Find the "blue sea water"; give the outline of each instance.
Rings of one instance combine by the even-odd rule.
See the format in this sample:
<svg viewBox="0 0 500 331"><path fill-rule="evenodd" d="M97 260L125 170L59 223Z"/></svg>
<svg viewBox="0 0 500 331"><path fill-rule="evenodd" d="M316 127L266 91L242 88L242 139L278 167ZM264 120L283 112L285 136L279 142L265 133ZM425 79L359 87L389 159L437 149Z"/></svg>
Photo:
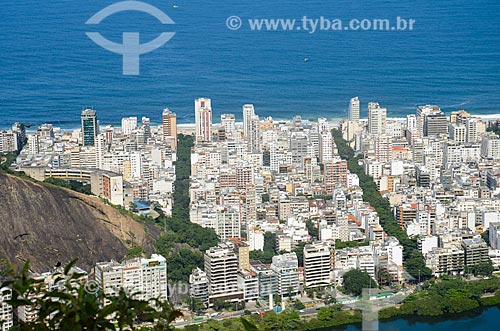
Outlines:
<svg viewBox="0 0 500 331"><path fill-rule="evenodd" d="M364 111L369 101L377 101L387 108L390 116L402 116L414 111L416 105L434 103L449 111L465 108L473 113L500 113L500 1L496 0L337 0L333 1L317 0L251 0L144 0L163 10L175 21L175 25L162 26L155 18L143 13L123 12L109 17L97 26L84 25L88 18L116 0L54 0L35 3L28 0L4 1L1 7L0 36L0 127L6 127L16 120L36 124L48 122L64 127L78 127L80 110L87 106L94 107L102 124L119 122L121 117L133 115L148 116L156 123L164 106L178 113L180 123L194 122L193 99L202 96L212 97L215 119L222 113L241 113L241 104L253 102L259 115L287 118L296 113L308 118L324 117L335 118L346 116L348 101L353 95L361 98ZM416 20L414 31L323 31L312 34L302 31L256 32L245 26L237 32L226 28L226 17L237 14L244 20L251 18L320 18L360 19L387 18L393 20L398 16ZM177 33L164 47L141 57L141 76L123 76L121 56L107 51L96 45L84 34L88 31L99 32L108 39L119 42L122 32L140 32L142 41L152 40L163 30Z"/></svg>
<svg viewBox="0 0 500 331"><path fill-rule="evenodd" d="M498 318L500 315L500 309L496 307L482 311L480 314L472 313L466 313L466 317L460 317L456 316L452 318L447 317L429 318L425 319L419 318L413 321L401 319L389 322L384 322L379 324L379 331L432 331L436 330L443 331L491 331L498 330ZM350 326L342 330L349 331L358 331L361 327Z"/></svg>

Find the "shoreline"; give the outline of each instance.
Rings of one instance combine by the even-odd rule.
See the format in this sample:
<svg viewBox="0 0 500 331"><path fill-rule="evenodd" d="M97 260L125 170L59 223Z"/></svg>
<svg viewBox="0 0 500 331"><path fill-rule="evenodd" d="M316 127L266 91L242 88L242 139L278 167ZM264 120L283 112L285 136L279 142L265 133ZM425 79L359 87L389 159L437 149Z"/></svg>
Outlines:
<svg viewBox="0 0 500 331"><path fill-rule="evenodd" d="M500 113L496 114L472 114L471 112L471 116L476 118L480 118L486 122L490 122L496 120L500 120ZM196 124L192 122L182 123L177 123L178 131L193 131ZM55 129L59 129L64 132L75 131L81 129L80 127L75 127L74 125L70 125L58 126L53 123L47 123L48 124L52 124ZM327 118L328 123L334 126L338 126L343 120L346 120L346 118L340 118L334 117L332 118ZM116 128L121 128L121 123L105 123L99 125L100 129L104 129L107 125L111 125ZM387 121L406 121L406 117L387 117ZM287 119L275 118L273 116L273 120L277 122L282 121L291 121L294 116L301 116L299 115L293 115L292 117ZM38 123L32 125L26 132L36 132L35 126L45 124L45 123ZM312 122L317 121L321 116L314 118L303 118L303 120L311 121ZM158 126L161 124L157 122L152 122L152 126ZM366 122L368 118L361 118L359 122ZM236 125L243 125L243 122L237 120ZM214 127L221 122L213 122ZM11 128L0 128L0 130L7 130ZM411 116L411 113L407 114Z"/></svg>

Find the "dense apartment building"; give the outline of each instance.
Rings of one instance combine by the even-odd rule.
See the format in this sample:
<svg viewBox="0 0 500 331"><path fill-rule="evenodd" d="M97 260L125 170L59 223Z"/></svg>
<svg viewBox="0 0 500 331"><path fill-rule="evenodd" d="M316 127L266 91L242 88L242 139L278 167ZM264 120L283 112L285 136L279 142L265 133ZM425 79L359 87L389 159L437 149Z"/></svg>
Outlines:
<svg viewBox="0 0 500 331"><path fill-rule="evenodd" d="M347 165L347 161L343 160L336 161L330 162L324 164L324 183L325 193L329 195L333 194L334 190L339 187L348 187L348 175L349 173Z"/></svg>
<svg viewBox="0 0 500 331"><path fill-rule="evenodd" d="M482 238L472 238L470 239L464 239L462 243L462 248L464 251L464 263L466 267L470 267L475 266L479 264L489 262L488 250L488 246Z"/></svg>
<svg viewBox="0 0 500 331"><path fill-rule="evenodd" d="M293 296L298 294L300 289L299 275L298 268L298 259L296 253L286 253L286 254L274 256L272 259L271 269L278 275L278 294L285 296Z"/></svg>
<svg viewBox="0 0 500 331"><path fill-rule="evenodd" d="M203 303L208 308L209 297L208 288L208 281L207 274L199 268L195 268L192 272L189 278L190 291L189 291L191 298L198 300Z"/></svg>
<svg viewBox="0 0 500 331"><path fill-rule="evenodd" d="M334 268L334 261L335 257L334 250L329 242L315 242L304 246L304 278L306 287L311 287L326 286L332 284L332 272Z"/></svg>
<svg viewBox="0 0 500 331"><path fill-rule="evenodd" d="M0 291L0 331L6 331L12 328L13 324L13 310L12 306L7 303L7 301L12 299L12 293L11 289L7 288L1 288Z"/></svg>
<svg viewBox="0 0 500 331"><path fill-rule="evenodd" d="M122 206L124 206L124 187L123 176L115 173L104 171L96 171L91 173L91 188L92 194L103 198L107 200L112 204Z"/></svg>
<svg viewBox="0 0 500 331"><path fill-rule="evenodd" d="M465 254L463 250L455 248L435 248L429 252L426 258L426 266L432 270L434 275L449 274L461 274L464 270Z"/></svg>
<svg viewBox="0 0 500 331"><path fill-rule="evenodd" d="M134 298L140 300L149 300L157 298L164 301L168 300L167 285L167 265L166 260L162 255L153 254L150 259L144 258L137 258L126 260L121 263L114 261L97 263L94 269L95 279L100 288L105 294L112 295L117 295L122 288L130 294L135 294Z"/></svg>
<svg viewBox="0 0 500 331"><path fill-rule="evenodd" d="M204 259L204 269L206 273L209 285L209 300L211 304L216 300L239 300L243 298L243 293L238 290L238 258L233 249L233 245L222 243L217 246L211 248L205 252Z"/></svg>
<svg viewBox="0 0 500 331"><path fill-rule="evenodd" d="M173 150L177 150L177 118L176 114L169 109L165 107L162 114L162 128L163 140L169 144Z"/></svg>

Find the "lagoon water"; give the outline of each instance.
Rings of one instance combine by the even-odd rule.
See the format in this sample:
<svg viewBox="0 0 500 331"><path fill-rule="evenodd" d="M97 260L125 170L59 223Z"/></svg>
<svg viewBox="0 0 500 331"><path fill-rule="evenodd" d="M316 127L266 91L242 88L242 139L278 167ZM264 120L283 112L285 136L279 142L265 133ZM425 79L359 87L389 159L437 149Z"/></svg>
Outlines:
<svg viewBox="0 0 500 331"><path fill-rule="evenodd" d="M359 96L366 112L366 102L377 101L388 108L389 116L402 116L414 111L416 104L436 103L447 111L464 108L474 113L500 113L500 2L492 0L465 1L405 0L275 0L271 1L217 0L145 0L168 14L177 24L163 26L155 18L143 13L128 11L112 15L96 26L85 25L86 21L98 11L118 0L86 0L80 1L54 0L38 3L28 0L2 2L0 28L0 127L6 127L17 120L35 124L50 122L63 127L78 127L81 108L88 106L94 107L102 124L119 123L120 117L134 115L151 117L154 123L158 121L163 107L168 107L177 112L180 123L194 122L193 99L202 96L212 97L215 119L222 113L233 112L240 116L242 103L254 102L258 115L286 118L299 113L306 118L326 117L333 118L345 117L349 98ZM313 34L301 31L252 32L246 23L238 32L226 28L226 18L237 14L245 21L250 18L300 18L359 19L387 18L394 21L397 16L416 20L414 31L318 31ZM94 44L84 33L99 32L111 41L120 42L122 32L141 32L141 42L152 40L165 30L177 33L164 47L141 57L141 76L123 76L121 70L121 56L107 51Z"/></svg>
<svg viewBox="0 0 500 331"><path fill-rule="evenodd" d="M436 330L443 331L491 331L498 330L498 320L500 316L500 309L495 307L496 308L490 308L479 313L467 313L462 316L456 316L452 318L448 317L428 318L417 318L414 320L405 320L401 319L389 322L380 323L379 328L380 331L432 331ZM350 326L344 329L346 331L358 331L360 327Z"/></svg>

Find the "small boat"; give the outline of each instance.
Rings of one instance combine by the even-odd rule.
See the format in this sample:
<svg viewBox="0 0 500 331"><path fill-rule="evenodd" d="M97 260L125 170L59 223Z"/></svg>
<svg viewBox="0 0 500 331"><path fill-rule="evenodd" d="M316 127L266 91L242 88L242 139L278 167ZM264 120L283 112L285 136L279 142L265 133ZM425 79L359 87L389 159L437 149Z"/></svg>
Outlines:
<svg viewBox="0 0 500 331"><path fill-rule="evenodd" d="M304 62L309 62L309 58L307 57L305 57L304 60Z"/></svg>

